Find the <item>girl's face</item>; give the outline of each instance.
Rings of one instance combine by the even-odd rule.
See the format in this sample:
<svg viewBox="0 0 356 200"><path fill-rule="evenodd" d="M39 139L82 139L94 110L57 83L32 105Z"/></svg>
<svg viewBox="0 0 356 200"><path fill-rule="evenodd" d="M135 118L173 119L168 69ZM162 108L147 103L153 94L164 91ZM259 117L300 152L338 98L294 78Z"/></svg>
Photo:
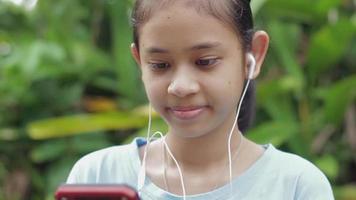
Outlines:
<svg viewBox="0 0 356 200"><path fill-rule="evenodd" d="M140 40L139 52L133 47L133 52L136 59L140 64L142 72L142 78L148 98L153 107L166 121L170 129L170 133L184 137L196 137L219 131L226 131L230 129L233 123L245 76L243 61L243 54L241 44L233 28L210 15L199 13L193 8L189 8L179 3L176 3L166 9L157 12L141 27L139 32Z"/></svg>

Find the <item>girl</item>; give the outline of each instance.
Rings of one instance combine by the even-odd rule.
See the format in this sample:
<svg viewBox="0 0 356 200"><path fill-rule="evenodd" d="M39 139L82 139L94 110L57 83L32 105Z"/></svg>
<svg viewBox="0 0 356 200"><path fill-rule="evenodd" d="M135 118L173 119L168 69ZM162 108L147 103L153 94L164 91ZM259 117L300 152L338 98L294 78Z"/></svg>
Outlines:
<svg viewBox="0 0 356 200"><path fill-rule="evenodd" d="M237 124L241 103L251 80L258 76L268 47L269 37L265 31L253 31L252 17L249 2L244 0L137 0L133 11L134 43L131 47L131 51L141 70L143 83L150 103L166 122L170 129L164 138L154 140L138 138L128 145L112 147L89 154L78 161L69 175L67 183L125 183L137 188L142 199L261 199L286 200L290 199L331 200L333 196L329 182L320 170L304 159L295 155L282 152L274 148L272 144L260 145L244 138L240 130L245 130L249 123L250 99L245 100L242 116Z"/></svg>

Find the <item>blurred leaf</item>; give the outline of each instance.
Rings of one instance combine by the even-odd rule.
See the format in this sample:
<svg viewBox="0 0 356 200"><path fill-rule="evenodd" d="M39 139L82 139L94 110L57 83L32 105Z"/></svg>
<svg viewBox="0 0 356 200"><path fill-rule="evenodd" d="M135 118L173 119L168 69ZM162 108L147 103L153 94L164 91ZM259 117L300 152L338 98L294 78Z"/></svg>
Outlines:
<svg viewBox="0 0 356 200"><path fill-rule="evenodd" d="M56 118L43 120L30 123L27 128L29 135L32 139L43 139L50 138L67 136L82 133L96 131L108 130L123 129L127 129L140 128L146 124L146 118L141 117L132 115L128 113L110 112L109 113L91 114L86 114Z"/></svg>
<svg viewBox="0 0 356 200"><path fill-rule="evenodd" d="M289 41L297 41L301 38L295 38L299 29L294 25L292 25L275 21L271 21L268 25L270 31L271 37L271 45L276 52L276 56L282 65L285 69L289 76L292 76L298 83L304 84L304 79L302 69L296 58L295 53L297 51L296 47L291 46L292 43Z"/></svg>
<svg viewBox="0 0 356 200"><path fill-rule="evenodd" d="M117 1L110 6L110 14L112 22L113 50L113 57L115 61L115 68L117 72L119 83L118 87L120 92L125 98L121 98L121 104L128 104L124 107L129 107L130 108L142 102L142 88L140 88L139 80L139 69L135 65L134 61L129 50L129 48L132 42L132 29L129 23L129 14L128 10L130 5L129 1L125 0Z"/></svg>
<svg viewBox="0 0 356 200"><path fill-rule="evenodd" d="M276 96L273 98L268 99L263 102L262 106L272 119L276 121L294 121L296 120L295 111L293 110L293 106L288 95L278 95L280 96Z"/></svg>
<svg viewBox="0 0 356 200"><path fill-rule="evenodd" d="M91 81L90 79L92 86L93 86L100 89L104 91L108 91L116 94L118 92L117 85L117 81L115 77L115 79L110 77L100 76L96 76L92 78L91 77Z"/></svg>
<svg viewBox="0 0 356 200"><path fill-rule="evenodd" d="M45 174L47 186L46 184L46 193L53 196L56 189L59 185L65 183L70 171L72 167L77 160L77 158L69 156L65 156L60 159L56 162L53 162Z"/></svg>
<svg viewBox="0 0 356 200"><path fill-rule="evenodd" d="M257 127L250 130L247 132L246 136L253 141L260 144L266 144L271 143L275 146L277 147L281 145L286 142L289 138L298 133L298 127L296 123L292 121L290 122L285 122L274 121L270 122L267 122L262 124Z"/></svg>
<svg viewBox="0 0 356 200"><path fill-rule="evenodd" d="M296 120L295 112L293 108L295 106L291 102L291 92L297 91L301 90L301 85L300 80L296 79L292 76L286 76L279 79L274 80L270 80L262 82L258 85L256 101L269 115L273 120L290 121Z"/></svg>
<svg viewBox="0 0 356 200"><path fill-rule="evenodd" d="M150 109L149 105L141 105L143 106L139 106L133 109L132 108L132 113L139 116L149 117L149 107ZM151 108L152 110L151 109L151 114L153 118L159 117L159 114L153 109L155 108Z"/></svg>
<svg viewBox="0 0 356 200"><path fill-rule="evenodd" d="M72 149L71 150L71 153L74 153L78 155L82 155L103 148L108 147L113 145L113 144L109 142L105 134L98 132L100 133L86 134L75 136L68 141L68 148Z"/></svg>
<svg viewBox="0 0 356 200"><path fill-rule="evenodd" d="M338 8L338 6L342 4L342 1L338 0L314 0L318 3L317 4L315 8L315 13L319 15L320 17L325 16L327 16L328 12L332 9L334 9Z"/></svg>
<svg viewBox="0 0 356 200"><path fill-rule="evenodd" d="M334 84L330 87L328 87L327 92L324 97L325 105L324 109L325 113L325 117L327 121L332 123L336 125L340 123L344 116L344 115L346 108L351 101L356 98L356 92L355 88L356 82L356 75L352 75Z"/></svg>
<svg viewBox="0 0 356 200"><path fill-rule="evenodd" d="M8 141L13 140L15 140L19 138L19 133L17 129L11 128L0 128L0 140Z"/></svg>
<svg viewBox="0 0 356 200"><path fill-rule="evenodd" d="M91 112L104 112L115 111L117 108L116 101L115 101L111 98L109 98L97 96L98 97L85 97L84 99L84 103L85 109Z"/></svg>
<svg viewBox="0 0 356 200"><path fill-rule="evenodd" d="M250 2L251 6L251 9L254 16L256 16L256 15L266 2L268 0L254 0Z"/></svg>
<svg viewBox="0 0 356 200"><path fill-rule="evenodd" d="M258 96L257 101L261 101L262 102L270 98L276 97L276 96L288 94L291 92L299 91L302 90L303 82L302 84L301 80L294 76L290 75L286 75L278 79L265 80L257 85L258 89L257 90L257 94Z"/></svg>
<svg viewBox="0 0 356 200"><path fill-rule="evenodd" d="M284 0L269 0L264 8L268 14L273 16L276 17L284 18L293 19L304 22L311 22L317 19L318 19L314 11L316 5L317 7L317 1L312 1L290 0L286 1Z"/></svg>
<svg viewBox="0 0 356 200"><path fill-rule="evenodd" d="M334 188L335 198L335 199L340 200L356 200L356 185L355 185L349 184L351 185L345 185L337 187Z"/></svg>
<svg viewBox="0 0 356 200"><path fill-rule="evenodd" d="M32 166L30 170L31 178L31 184L33 189L32 191L34 194L30 196L35 197L32 199L36 200L40 200L41 199L37 197L39 196L42 197L44 192L47 185L46 179L44 171L44 168L40 168L40 169L36 166ZM37 193L33 190L35 189L41 191L42 195L36 194ZM35 198L36 197L38 198Z"/></svg>
<svg viewBox="0 0 356 200"><path fill-rule="evenodd" d="M29 105L28 111L31 111L33 108L39 114L42 110L41 108L45 107L47 109L43 109L43 111L47 111L59 113L67 109L71 109L76 106L77 106L81 99L83 93L84 87L82 84L78 83L69 81L66 84L58 80L51 80L45 79L43 80L34 82L31 87L32 94L36 96L37 98L27 104L23 104L24 106ZM31 120L37 120L32 115Z"/></svg>
<svg viewBox="0 0 356 200"><path fill-rule="evenodd" d="M315 160L314 162L316 165L316 166L320 168L322 172L323 172L329 177L332 179L335 179L337 176L339 172L339 166L338 162L335 157L334 157L330 155L324 155L324 156Z"/></svg>
<svg viewBox="0 0 356 200"><path fill-rule="evenodd" d="M83 69L90 71L89 75L90 74L94 73L98 70L107 68L112 65L110 58L107 54L107 53L99 49L93 45L89 43L77 42L75 42L71 44L71 50L70 48L72 58L75 65L79 66Z"/></svg>
<svg viewBox="0 0 356 200"><path fill-rule="evenodd" d="M307 57L307 64L309 73L314 80L320 73L330 69L343 57L346 50L348 49L352 39L356 37L356 26L352 24L350 20L340 20L335 24L331 24L325 25L322 29L311 36L311 40L309 50Z"/></svg>
<svg viewBox="0 0 356 200"><path fill-rule="evenodd" d="M61 155L63 155L67 147L67 142L63 140L55 140L51 141L48 141L38 145L30 152L30 156L33 162L34 161L36 163L41 163L57 159L61 157Z"/></svg>
<svg viewBox="0 0 356 200"><path fill-rule="evenodd" d="M24 53L23 57L25 57L20 60L22 62L21 65L23 68L22 70L24 71L26 75L31 76L37 73L35 73L35 72L41 64L42 60L46 59L49 60L53 60L59 62L63 60L64 60L65 55L64 51L61 46L57 44L44 41L40 40L32 42L27 48L29 49L22 53Z"/></svg>
<svg viewBox="0 0 356 200"><path fill-rule="evenodd" d="M1 187L6 175L8 172L5 166L5 162L4 164L0 159L0 187ZM1 193L1 189L0 192ZM0 196L1 198L1 195Z"/></svg>

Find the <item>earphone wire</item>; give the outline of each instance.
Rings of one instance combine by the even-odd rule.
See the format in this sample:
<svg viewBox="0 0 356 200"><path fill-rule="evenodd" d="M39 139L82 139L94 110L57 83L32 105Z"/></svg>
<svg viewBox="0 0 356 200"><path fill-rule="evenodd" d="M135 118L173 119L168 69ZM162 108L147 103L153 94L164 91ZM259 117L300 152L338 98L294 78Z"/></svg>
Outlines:
<svg viewBox="0 0 356 200"><path fill-rule="evenodd" d="M175 164L177 167L179 173L181 185L182 187L183 199L186 200L186 191L184 181L183 174L181 169L178 163L178 162L173 155L165 139L167 137L164 137L163 141L165 145L166 149L168 153L175 163Z"/></svg>
<svg viewBox="0 0 356 200"><path fill-rule="evenodd" d="M235 120L233 124L232 128L229 134L228 141L228 151L229 163L229 167L230 189L230 194L232 194L232 164L231 147L231 141L232 135L237 123L239 114L240 113L240 109L244 98L248 88L250 81L250 79L248 79L239 103L236 115ZM240 132L240 143L237 151L240 152L240 149L242 145L242 135Z"/></svg>
<svg viewBox="0 0 356 200"><path fill-rule="evenodd" d="M181 185L182 187L183 199L186 200L186 193L182 171L178 163L178 162L173 155L167 143L166 142L165 138L161 132L160 131L156 131L151 137L150 134L152 118L151 116L152 112L152 109L150 104L149 106L149 122L147 132L147 137L146 139L147 143L144 150L144 154L143 156L142 163L138 177L138 190L139 194L140 194L144 185L146 176L146 160L148 153L148 149L151 141L156 135L160 135L161 138L163 138L163 142L166 148L168 153L171 157L175 163L177 167L179 173Z"/></svg>
<svg viewBox="0 0 356 200"><path fill-rule="evenodd" d="M238 148L235 153L236 154L232 155L232 161L236 160L239 154L241 148L240 147L242 144L242 140L241 139L240 142ZM212 191L218 188L219 184L219 182L216 182L214 187L213 187L211 191ZM240 138L242 139L242 135L240 135ZM224 169L225 165L224 165L222 169Z"/></svg>
<svg viewBox="0 0 356 200"><path fill-rule="evenodd" d="M156 131L152 136L150 136L149 140L152 140L156 135L160 135L160 138L163 138L163 143L168 153L173 160L175 164L177 167L179 173L181 185L182 187L183 199L186 200L186 192L184 182L183 174L181 169L178 163L178 162L173 155L165 139L166 138L160 131Z"/></svg>

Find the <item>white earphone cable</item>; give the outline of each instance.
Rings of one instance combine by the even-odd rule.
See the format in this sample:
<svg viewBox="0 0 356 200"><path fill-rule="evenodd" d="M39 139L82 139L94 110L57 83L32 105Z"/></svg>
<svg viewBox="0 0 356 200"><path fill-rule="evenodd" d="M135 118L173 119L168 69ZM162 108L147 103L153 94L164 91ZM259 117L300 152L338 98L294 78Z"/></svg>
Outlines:
<svg viewBox="0 0 356 200"><path fill-rule="evenodd" d="M183 174L181 169L178 163L178 162L173 155L168 145L165 140L165 138L164 136L164 140L163 140L168 153L171 157L175 163L179 172L181 185L182 187L183 199L186 200L186 191L184 181Z"/></svg>
<svg viewBox="0 0 356 200"><path fill-rule="evenodd" d="M148 126L147 135L146 139L147 143L144 150L144 156L143 154L142 164L139 172L138 179L138 191L140 195L142 188L143 188L146 176L146 160L148 153L148 149L151 141L156 135L160 135L161 138L164 138L163 141L168 153L175 163L177 167L179 173L181 185L182 187L183 199L186 200L186 192L184 183L183 174L178 162L173 155L167 143L166 142L165 138L161 132L157 131L151 136L150 137L151 124L152 118L151 116L152 112L151 105L149 105L149 122Z"/></svg>
<svg viewBox="0 0 356 200"><path fill-rule="evenodd" d="M232 164L231 147L231 141L232 135L238 120L238 118L240 111L241 106L246 93L250 82L250 79L248 79L239 103L235 119L231 130L229 134L228 141L228 152L229 164L229 168L230 186L230 191L232 194ZM237 151L239 152L240 149L242 145L242 135L240 132L240 143Z"/></svg>

